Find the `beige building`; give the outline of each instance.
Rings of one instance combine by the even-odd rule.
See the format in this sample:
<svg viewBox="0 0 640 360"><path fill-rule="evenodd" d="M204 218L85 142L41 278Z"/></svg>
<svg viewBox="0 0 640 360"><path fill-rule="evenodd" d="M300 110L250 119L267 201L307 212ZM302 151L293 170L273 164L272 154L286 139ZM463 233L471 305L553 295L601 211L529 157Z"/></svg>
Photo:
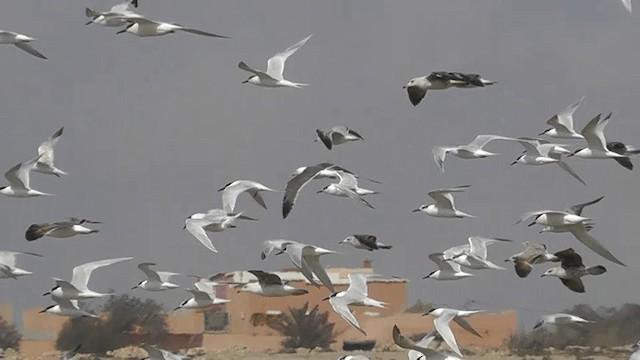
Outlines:
<svg viewBox="0 0 640 360"><path fill-rule="evenodd" d="M186 309L169 313L167 319L170 335L163 347L173 349L203 346L208 349L235 347L246 347L251 350L280 349L283 337L276 331L265 325L265 318L289 312L289 308L301 307L308 301L310 309L318 304L320 312L329 312L329 322L335 323L336 343L332 346L336 350L340 350L345 339L371 339L382 345L391 343L390 335L393 325L398 324L406 334L431 331L433 322L419 314L408 314L403 312L407 307L407 281L403 279L374 277L368 280L369 297L388 303L385 309L366 307L351 307L352 311L368 335L364 336L335 313L328 302L321 300L332 294L326 288L313 286L295 268L276 272L283 280L288 281L290 285L308 290L307 295L284 297L266 297L238 291L241 284L257 280L249 272L236 272L229 275L227 280L238 285L221 285L217 286L217 297L232 300L205 312ZM46 314L38 314L38 308L23 312L24 328L23 352L29 357L36 357L45 352L54 350L56 337L67 318ZM483 336L483 340L455 329L460 345L474 345L499 348L509 336L516 331L517 315L514 311L496 315L485 314L472 317L470 321ZM369 261L365 261L363 268L356 269L334 268L326 270L337 291L345 290L349 285L348 274L356 272L374 273ZM132 334L132 342L137 335Z"/></svg>

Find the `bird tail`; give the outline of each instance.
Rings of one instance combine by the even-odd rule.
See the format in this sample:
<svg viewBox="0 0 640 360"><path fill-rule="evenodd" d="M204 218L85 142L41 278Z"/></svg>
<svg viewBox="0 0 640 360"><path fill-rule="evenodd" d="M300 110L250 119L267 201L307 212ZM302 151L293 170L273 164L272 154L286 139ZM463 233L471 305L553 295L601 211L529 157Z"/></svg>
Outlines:
<svg viewBox="0 0 640 360"><path fill-rule="evenodd" d="M300 88L309 86L309 84L299 83L292 83L292 86L296 88Z"/></svg>
<svg viewBox="0 0 640 360"><path fill-rule="evenodd" d="M599 265L597 266L591 267L587 269L586 270L588 274L593 275L600 275L606 272L607 271L605 267L601 265Z"/></svg>
<svg viewBox="0 0 640 360"><path fill-rule="evenodd" d="M390 245L385 244L381 243L378 243L378 248L381 249L390 249L393 247Z"/></svg>

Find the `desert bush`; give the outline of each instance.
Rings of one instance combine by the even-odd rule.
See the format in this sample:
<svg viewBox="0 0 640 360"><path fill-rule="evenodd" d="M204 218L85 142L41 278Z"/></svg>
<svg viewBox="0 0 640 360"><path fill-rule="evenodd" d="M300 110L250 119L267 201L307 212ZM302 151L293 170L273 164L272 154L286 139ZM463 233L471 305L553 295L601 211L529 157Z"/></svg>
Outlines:
<svg viewBox="0 0 640 360"><path fill-rule="evenodd" d="M166 317L163 313L162 305L150 299L143 300L125 295L111 297L101 308L102 317L98 318L73 318L66 322L56 341L56 348L60 350L69 350L82 343L83 352L90 353L101 353L133 344L131 334L142 335L147 343L161 343L168 332L166 321Z"/></svg>
<svg viewBox="0 0 640 360"><path fill-rule="evenodd" d="M22 336L14 325L9 323L0 316L0 349L4 349L11 348L15 350L19 350L20 343L22 338Z"/></svg>
<svg viewBox="0 0 640 360"><path fill-rule="evenodd" d="M317 305L309 311L309 306L308 302L300 308L289 308L290 314L283 314L278 317L268 319L267 324L269 327L279 332L286 337L282 342L282 346L286 349L293 349L300 348L315 349L317 346L327 351L333 342L335 342L334 323L328 323L329 312L320 313Z"/></svg>

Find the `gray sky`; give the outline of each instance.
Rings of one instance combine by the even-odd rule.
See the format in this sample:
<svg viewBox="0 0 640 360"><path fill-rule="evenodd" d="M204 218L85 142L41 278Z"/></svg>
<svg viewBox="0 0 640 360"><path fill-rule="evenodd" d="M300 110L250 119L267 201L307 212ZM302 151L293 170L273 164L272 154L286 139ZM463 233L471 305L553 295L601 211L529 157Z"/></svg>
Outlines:
<svg viewBox="0 0 640 360"><path fill-rule="evenodd" d="M395 1L382 0L282 1L141 0L139 11L147 16L229 36L230 40L214 39L183 33L157 38L140 38L98 26L85 27L84 6L100 10L111 7L109 0L5 1L0 17L2 28L36 37L35 47L50 59L42 61L8 45L2 45L0 163L2 171L33 157L38 144L62 125L66 130L56 149L56 164L71 175L60 179L33 173L33 188L56 194L53 198L26 199L0 198L2 249L38 252L45 258L20 258L20 265L37 275L0 282L0 302L13 302L18 310L51 302L39 295L52 286L51 276L69 278L74 265L110 257L135 256L135 260L95 272L90 288L126 290L143 278L134 265L144 261L155 261L160 269L192 274L260 268L274 271L291 264L281 257L260 262L258 253L264 240L282 237L339 250L344 254L322 258L326 266L359 266L365 257L371 257L377 273L410 278L410 303L418 299L458 306L471 297L490 311L513 307L554 312L577 303L611 306L638 300L635 284L640 271L631 254L639 254L637 171L630 172L610 160L571 160L571 164L588 184L583 186L556 167L508 166L522 152L518 144L495 142L487 148L504 156L471 162L449 157L442 175L431 158L432 146L466 144L481 132L514 136L534 136L546 128L545 120L582 96L587 96L575 117L577 130L598 112L615 112L606 132L607 137L640 146L637 102L640 22L614 0L461 0ZM574 246L587 265L604 264L610 272L586 280L587 294L570 293L557 279L539 278L543 265L523 281L511 271L484 271L475 279L445 283L420 279L436 268L426 256L464 242L474 234L545 242L553 252ZM369 198L376 209L315 192L325 184L313 184L304 190L289 218L281 220L281 194L265 194L269 212L242 196L236 207L261 221L239 223L238 229L210 235L221 254L211 254L181 227L186 216L220 206L218 188L235 179L251 179L282 190L296 167L331 161L362 175L383 181L382 185L362 183L382 193ZM558 209L605 194L605 199L587 212L598 224L593 234L628 265L627 269L608 262L579 244L570 234L537 234L537 229L511 225L525 210ZM476 72L499 83L484 89L431 92L418 107L411 106L402 87L410 78L438 70ZM236 68L240 59L261 70L270 56L310 34L315 36L288 61L285 74L289 80L311 84L306 89L266 89L240 83L250 75ZM47 237L29 244L23 237L28 224L61 220L70 215L103 221L98 235L59 240ZM459 208L481 218L466 220L433 219L410 211L429 200L427 190L472 183L473 187L456 198ZM328 150L313 141L315 129L349 124L367 139ZM395 247L392 251L369 254L336 243L351 233L371 233ZM518 244L492 247L488 255L497 263L522 248ZM180 290L150 295L170 307L187 296Z"/></svg>

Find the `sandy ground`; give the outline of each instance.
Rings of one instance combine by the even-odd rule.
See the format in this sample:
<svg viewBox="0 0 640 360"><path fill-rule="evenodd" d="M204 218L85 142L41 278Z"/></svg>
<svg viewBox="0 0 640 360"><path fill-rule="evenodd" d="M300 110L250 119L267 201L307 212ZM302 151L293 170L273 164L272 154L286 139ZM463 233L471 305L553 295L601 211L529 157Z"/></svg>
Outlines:
<svg viewBox="0 0 640 360"><path fill-rule="evenodd" d="M295 353L288 354L269 352L256 353L237 348L214 351L207 351L202 348L193 348L179 354L198 360L261 360L265 359L274 360L336 360L345 355L364 355L373 360L407 360L407 351L401 351L395 346L389 351L359 352L328 352L301 350ZM573 360L577 359L592 360L599 360L628 359L632 346L624 346L607 349L580 347L575 346L561 351L550 349L545 350L546 356L519 355L513 354L506 350L471 350L466 353L464 359L491 360L513 360L517 359L532 360ZM147 354L143 349L135 347L127 347L110 352L104 358L87 354L79 354L75 360L87 360L99 358L136 360L145 358ZM30 360L11 350L7 350L0 358L4 360ZM33 360L59 360L62 353L56 352L51 352Z"/></svg>

